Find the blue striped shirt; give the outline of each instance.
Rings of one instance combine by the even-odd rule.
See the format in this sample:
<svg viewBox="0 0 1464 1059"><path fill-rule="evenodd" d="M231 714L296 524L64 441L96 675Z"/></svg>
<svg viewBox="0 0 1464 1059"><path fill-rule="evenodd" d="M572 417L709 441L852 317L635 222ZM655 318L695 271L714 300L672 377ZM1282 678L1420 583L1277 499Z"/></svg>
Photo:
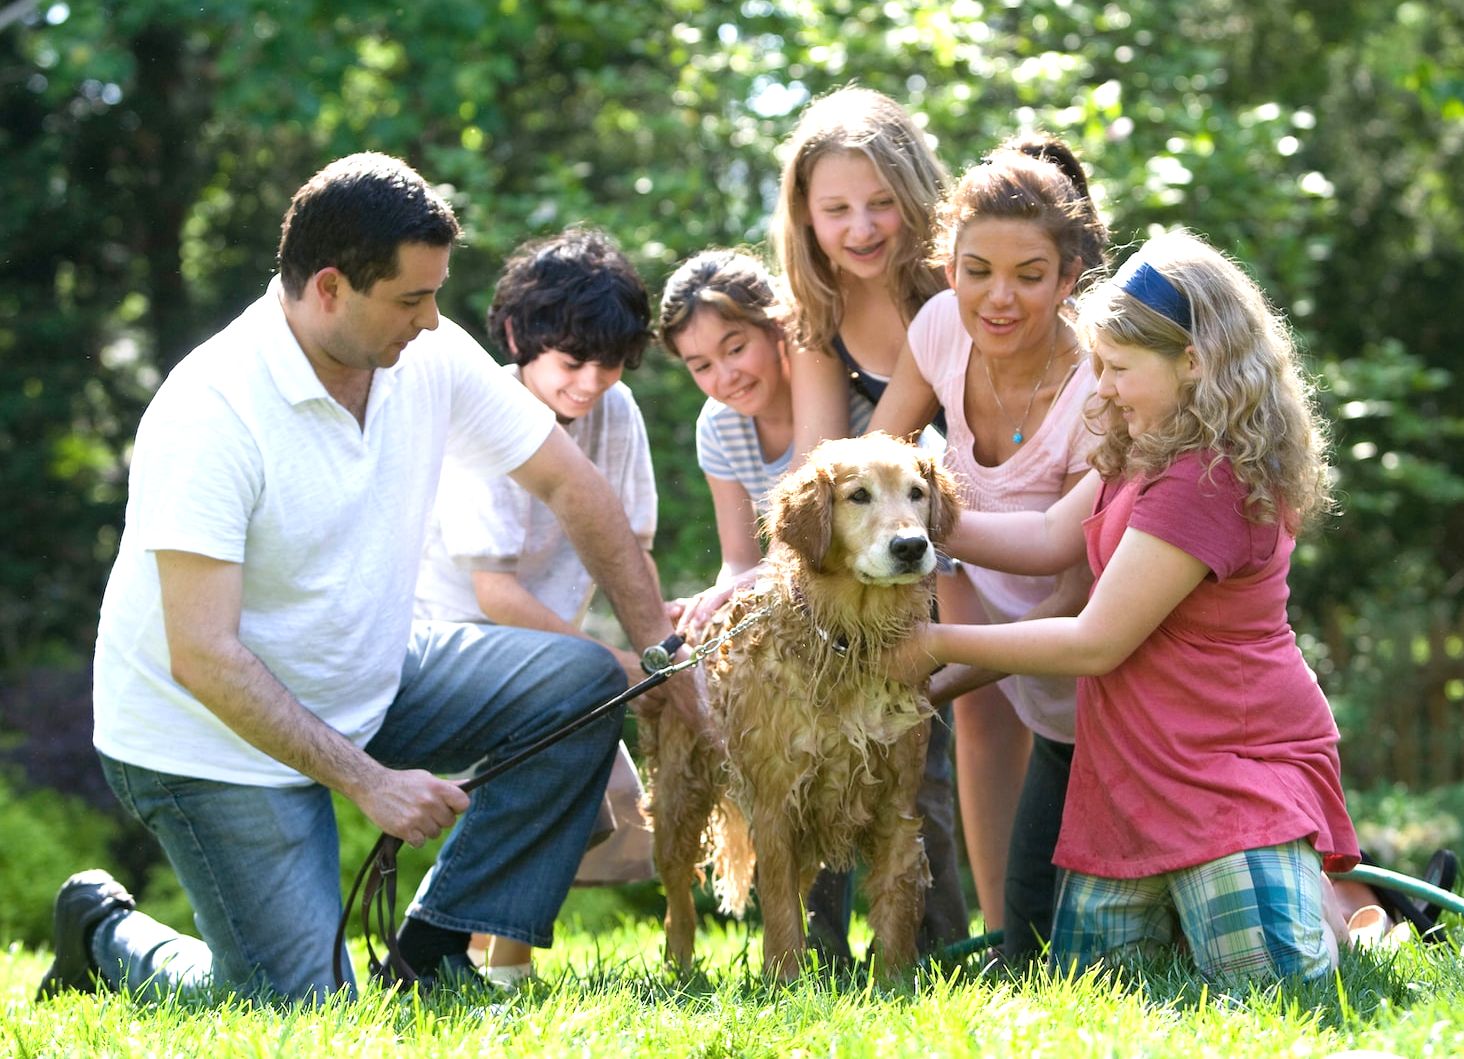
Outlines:
<svg viewBox="0 0 1464 1059"><path fill-rule="evenodd" d="M696 429L697 461L706 476L737 482L742 485L760 515L766 512L768 491L787 469L791 460L792 445L768 463L763 460L754 420L709 397L699 414ZM862 434L867 430L874 406L852 391L849 404L851 434Z"/></svg>

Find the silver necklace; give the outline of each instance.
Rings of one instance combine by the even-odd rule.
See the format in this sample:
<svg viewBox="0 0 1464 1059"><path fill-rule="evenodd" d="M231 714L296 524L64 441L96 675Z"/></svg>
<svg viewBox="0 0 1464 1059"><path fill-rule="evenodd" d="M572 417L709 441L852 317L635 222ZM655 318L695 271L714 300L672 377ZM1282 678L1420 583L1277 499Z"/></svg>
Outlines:
<svg viewBox="0 0 1464 1059"><path fill-rule="evenodd" d="M1037 394L1046 378L1056 354L1057 337L1055 334L1043 372L1038 376L1021 418L1014 421L1005 405L995 384L990 369L990 360L983 355L983 363L990 388L1003 416L1013 427L1011 439L1014 444L1021 445L1026 439L1023 427L1034 403Z"/></svg>

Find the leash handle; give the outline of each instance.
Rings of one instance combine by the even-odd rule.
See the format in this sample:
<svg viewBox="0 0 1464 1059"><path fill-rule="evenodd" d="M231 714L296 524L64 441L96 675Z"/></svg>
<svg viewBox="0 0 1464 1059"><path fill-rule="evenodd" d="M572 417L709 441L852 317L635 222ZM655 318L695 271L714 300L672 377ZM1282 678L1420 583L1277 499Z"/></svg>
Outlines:
<svg viewBox="0 0 1464 1059"><path fill-rule="evenodd" d="M408 985L418 980L418 976L400 953L395 925L396 887L396 856L403 844L402 838L382 833L363 863L344 902L336 933L333 958L333 971L338 988L345 985L343 958L346 932L358 894L360 898L359 914L362 931L366 941L370 974ZM669 666L599 705L459 784L463 792L470 792L603 716L615 708L666 681L677 669ZM386 952L379 957L371 941L373 930L382 939Z"/></svg>
<svg viewBox="0 0 1464 1059"><path fill-rule="evenodd" d="M344 903L333 946L333 971L338 988L346 982L343 963L346 931L358 893L361 897L359 909L360 922L367 949L369 970L372 975L385 975L389 981L399 981L409 984L417 980L417 976L400 952L394 928L395 905L396 856L403 843L402 838L382 833L358 871ZM376 928L386 947L384 959L378 956L371 942L373 903L376 911Z"/></svg>
<svg viewBox="0 0 1464 1059"><path fill-rule="evenodd" d="M643 671L648 674L653 674L669 666L675 654L685 643L685 638L674 632L659 643L646 648L641 655L640 664Z"/></svg>

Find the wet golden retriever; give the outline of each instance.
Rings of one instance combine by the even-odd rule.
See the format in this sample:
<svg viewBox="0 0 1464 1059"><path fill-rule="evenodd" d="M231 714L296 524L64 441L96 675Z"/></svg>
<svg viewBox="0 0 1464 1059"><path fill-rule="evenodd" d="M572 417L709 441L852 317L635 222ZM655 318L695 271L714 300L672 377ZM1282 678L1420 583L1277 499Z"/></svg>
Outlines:
<svg viewBox="0 0 1464 1059"><path fill-rule="evenodd" d="M709 863L722 909L738 915L744 910L755 871L764 925L764 972L789 979L798 973L805 946L802 900L820 864L847 869L858 855L870 865L866 885L878 967L892 971L912 964L929 875L914 801L924 765L930 707L922 689L885 678L881 659L930 614L936 549L959 512L955 486L935 458L902 441L880 434L824 442L773 490L768 519L770 573L730 600L714 618L708 638L766 607L766 615L704 662L709 709L726 737L725 755L667 717L642 741L652 768L649 796L656 861L666 892L667 959L686 969L692 958L695 928L692 887Z"/></svg>

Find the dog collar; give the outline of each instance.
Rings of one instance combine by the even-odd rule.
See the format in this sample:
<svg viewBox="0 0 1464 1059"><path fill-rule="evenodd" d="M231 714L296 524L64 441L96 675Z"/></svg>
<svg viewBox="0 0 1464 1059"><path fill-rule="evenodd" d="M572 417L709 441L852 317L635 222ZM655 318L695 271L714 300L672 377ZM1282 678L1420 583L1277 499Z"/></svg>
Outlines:
<svg viewBox="0 0 1464 1059"><path fill-rule="evenodd" d="M798 606L807 619L808 623L829 648L836 654L842 656L846 655L850 649L851 645L847 635L841 633L836 636L818 624L801 591L796 591L795 596Z"/></svg>

